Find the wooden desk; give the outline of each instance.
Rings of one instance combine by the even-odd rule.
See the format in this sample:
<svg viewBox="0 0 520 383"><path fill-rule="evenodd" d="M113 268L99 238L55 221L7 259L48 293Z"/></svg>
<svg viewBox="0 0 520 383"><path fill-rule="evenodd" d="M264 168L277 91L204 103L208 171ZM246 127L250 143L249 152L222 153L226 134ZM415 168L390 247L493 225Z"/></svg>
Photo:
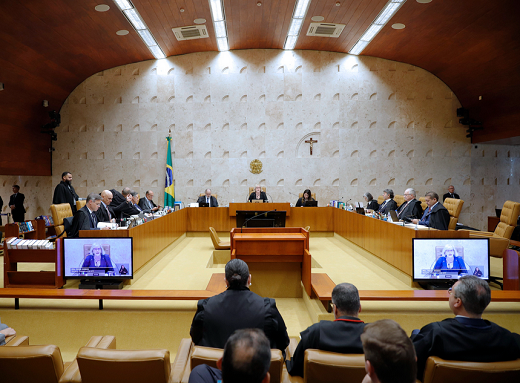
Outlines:
<svg viewBox="0 0 520 383"><path fill-rule="evenodd" d="M311 292L311 256L309 252L309 241L308 232L302 228L247 228L241 229L233 228L231 232L231 259L238 258L243 260L247 263L255 280L260 279L260 284L253 283L251 290L262 296L283 297L301 297L301 282L309 296Z"/></svg>
<svg viewBox="0 0 520 383"><path fill-rule="evenodd" d="M286 216L289 217L291 213L290 203L287 202L283 203L229 203L229 216L236 216L236 210L262 211L272 211L270 210L287 211Z"/></svg>

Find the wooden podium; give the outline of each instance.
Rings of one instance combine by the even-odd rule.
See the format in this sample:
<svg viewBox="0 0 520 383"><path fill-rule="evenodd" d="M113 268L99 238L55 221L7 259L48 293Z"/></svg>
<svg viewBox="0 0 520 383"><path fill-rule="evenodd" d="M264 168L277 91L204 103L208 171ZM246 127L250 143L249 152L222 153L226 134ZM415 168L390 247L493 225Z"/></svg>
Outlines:
<svg viewBox="0 0 520 383"><path fill-rule="evenodd" d="M231 245L231 259L238 258L243 260L248 264L252 278L251 290L264 297L285 298L302 297L301 282L309 296L311 295L311 256L309 250L309 232L302 228L235 228L230 231Z"/></svg>

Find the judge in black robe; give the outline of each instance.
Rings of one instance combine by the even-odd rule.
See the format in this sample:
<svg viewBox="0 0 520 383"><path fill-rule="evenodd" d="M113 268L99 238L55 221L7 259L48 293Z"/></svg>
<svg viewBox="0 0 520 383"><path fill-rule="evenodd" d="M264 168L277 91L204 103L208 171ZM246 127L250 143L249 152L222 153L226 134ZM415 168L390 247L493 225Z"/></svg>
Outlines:
<svg viewBox="0 0 520 383"><path fill-rule="evenodd" d="M53 198L53 204L57 204L68 203L71 207L72 213L75 214L77 209L76 208L76 202L79 198L71 184L72 180L72 175L68 172L64 172L62 175L62 180L55 188Z"/></svg>

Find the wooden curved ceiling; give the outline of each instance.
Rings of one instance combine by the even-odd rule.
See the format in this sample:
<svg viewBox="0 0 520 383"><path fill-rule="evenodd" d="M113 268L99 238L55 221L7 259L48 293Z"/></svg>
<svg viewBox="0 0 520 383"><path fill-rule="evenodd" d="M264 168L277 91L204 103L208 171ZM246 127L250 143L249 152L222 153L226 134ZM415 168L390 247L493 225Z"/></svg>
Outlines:
<svg viewBox="0 0 520 383"><path fill-rule="evenodd" d="M112 0L12 0L2 2L0 16L0 82L5 83L5 90L0 91L0 131L4 143L0 161L0 174L29 175L49 175L51 171L50 137L39 132L41 125L49 121L47 111L59 108L73 89L92 74L115 66L154 58ZM413 0L408 0L365 50L363 54L417 65L436 75L452 89L464 107L470 109L470 116L483 122L484 130L474 132L473 142L520 144L520 73L517 68L520 61L520 24L517 19L520 3L515 0L434 0L428 4L420 4ZM208 0L132 0L167 56L217 50ZM384 6L388 0L312 0L295 49L304 49L348 52ZM230 49L279 49L283 46L296 0L224 0ZM324 22L346 24L339 39L305 36L312 16L324 16ZM193 25L196 18L205 18L210 38L178 42L170 28ZM93 8L101 2L111 6L108 12L96 12ZM405 30L393 30L390 25L397 22L405 24ZM124 37L114 34L121 28L131 32ZM49 100L49 109L42 106L42 100Z"/></svg>

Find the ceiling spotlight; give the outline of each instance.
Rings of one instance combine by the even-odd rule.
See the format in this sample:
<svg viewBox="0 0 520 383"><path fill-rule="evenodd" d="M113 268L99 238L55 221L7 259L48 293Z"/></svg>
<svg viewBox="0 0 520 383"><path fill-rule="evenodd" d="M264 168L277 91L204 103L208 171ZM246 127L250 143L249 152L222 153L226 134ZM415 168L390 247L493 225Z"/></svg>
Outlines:
<svg viewBox="0 0 520 383"><path fill-rule="evenodd" d="M185 11L184 8L180 8L180 12L183 13Z"/></svg>
<svg viewBox="0 0 520 383"><path fill-rule="evenodd" d="M116 32L117 35L122 36L129 34L129 31L127 30L120 30Z"/></svg>
<svg viewBox="0 0 520 383"><path fill-rule="evenodd" d="M404 29L405 27L405 25L401 23L396 23L392 25L392 28L395 29L399 30L400 29Z"/></svg>
<svg viewBox="0 0 520 383"><path fill-rule="evenodd" d="M0 81L0 91L4 90L4 83L1 83Z"/></svg>
<svg viewBox="0 0 520 383"><path fill-rule="evenodd" d="M335 6L336 5L338 7L342 4L340 2L336 2Z"/></svg>
<svg viewBox="0 0 520 383"><path fill-rule="evenodd" d="M202 24L206 23L206 19L202 18L198 18L194 20L194 24Z"/></svg>
<svg viewBox="0 0 520 383"><path fill-rule="evenodd" d="M95 10L99 12L105 12L109 10L110 8L109 6L104 4L100 4L100 5L95 6Z"/></svg>
<svg viewBox="0 0 520 383"><path fill-rule="evenodd" d="M324 17L322 16L314 16L310 19L315 22L320 22L324 20Z"/></svg>
<svg viewBox="0 0 520 383"><path fill-rule="evenodd" d="M257 6L259 6L259 7L263 4L261 2L257 2Z"/></svg>
<svg viewBox="0 0 520 383"><path fill-rule="evenodd" d="M43 107L48 107L49 103L48 105L48 100L43 100Z"/></svg>

